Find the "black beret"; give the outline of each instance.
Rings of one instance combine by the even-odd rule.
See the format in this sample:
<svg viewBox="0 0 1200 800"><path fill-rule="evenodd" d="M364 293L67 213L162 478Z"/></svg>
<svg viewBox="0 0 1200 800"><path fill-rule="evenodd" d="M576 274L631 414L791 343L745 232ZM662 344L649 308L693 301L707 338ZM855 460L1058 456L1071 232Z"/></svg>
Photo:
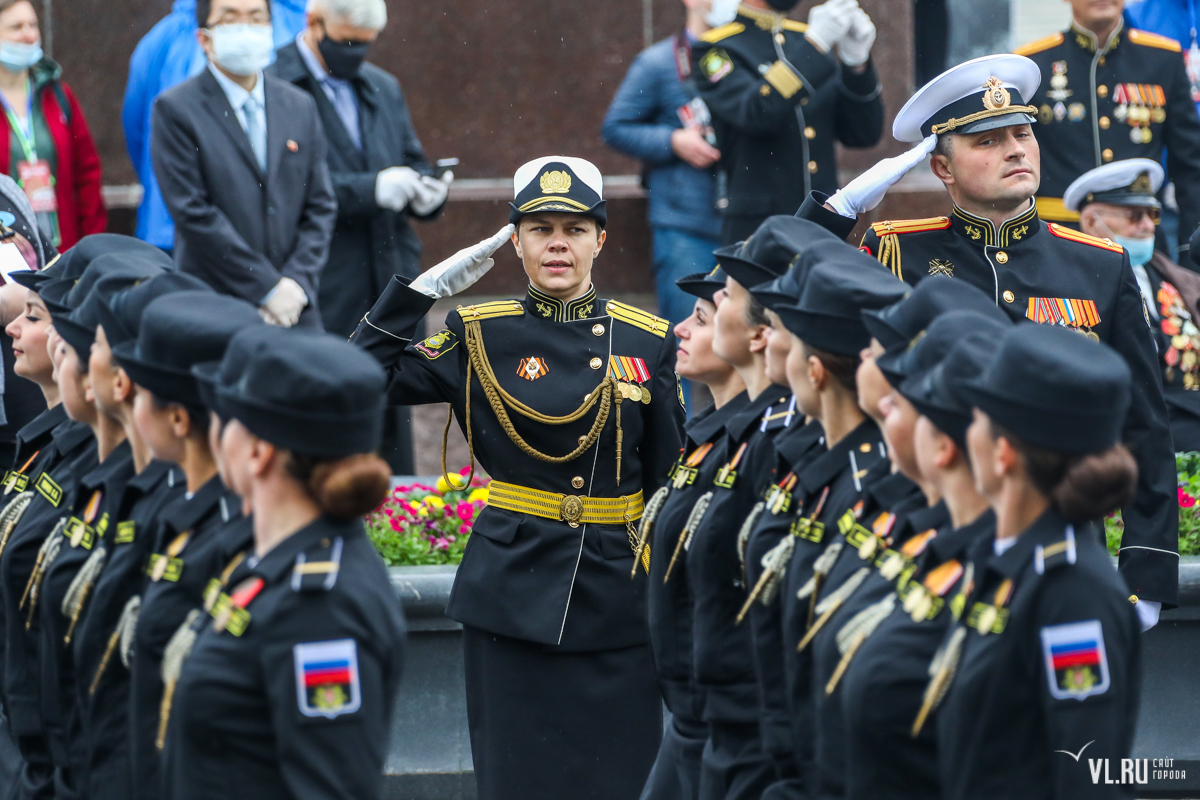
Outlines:
<svg viewBox="0 0 1200 800"><path fill-rule="evenodd" d="M214 292L205 282L192 275L174 270L158 275L114 294L98 307L99 323L103 328L110 347L137 338L142 312L154 300L167 294L184 291Z"/></svg>
<svg viewBox="0 0 1200 800"><path fill-rule="evenodd" d="M818 264L808 273L798 304L781 306L774 309L787 329L811 347L838 355L854 356L870 344L870 336L863 322L862 312L867 309L877 309L894 303L904 296L910 289L872 259L862 256L866 264L853 257L858 251L849 251Z"/></svg>
<svg viewBox="0 0 1200 800"><path fill-rule="evenodd" d="M960 339L977 332L990 336L993 342L998 341L1013 324L1002 311L996 316L976 311L948 311L938 316L906 346L892 349L877 358L876 363L883 375L893 387L898 388L907 378L930 369L942 360Z"/></svg>
<svg viewBox="0 0 1200 800"><path fill-rule="evenodd" d="M726 288L726 275L721 267L717 266L709 272L693 273L676 280L676 286L686 293L698 298L711 301L716 293Z"/></svg>
<svg viewBox="0 0 1200 800"><path fill-rule="evenodd" d="M994 299L964 280L941 276L930 276L921 281L907 298L884 309L863 312L864 321L872 336L887 350L908 346L909 342L929 325L941 313L957 310L970 310L992 317L998 321L1008 321L1008 316L998 308Z"/></svg>

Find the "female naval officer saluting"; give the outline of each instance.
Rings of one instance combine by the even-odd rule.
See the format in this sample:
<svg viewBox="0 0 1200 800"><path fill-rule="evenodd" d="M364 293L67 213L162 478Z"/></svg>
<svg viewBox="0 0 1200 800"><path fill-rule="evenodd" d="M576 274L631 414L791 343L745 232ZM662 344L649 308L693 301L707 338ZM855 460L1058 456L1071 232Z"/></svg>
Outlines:
<svg viewBox="0 0 1200 800"><path fill-rule="evenodd" d="M658 553L645 553L636 580L630 578L643 504L665 481L682 445L681 424L684 421L668 322L633 307L597 297L590 274L605 241L605 206L598 168L580 158L546 157L524 164L515 174L510 221L517 226L512 240L530 282L525 298L459 307L448 316L446 329L423 340L409 343L415 329L435 300L466 290L493 265L490 256L514 230L507 226L497 236L459 253L405 285L395 279L357 329L354 339L390 369L390 401L405 404L450 402L475 456L492 477L488 505L477 519L446 613L463 624L467 703L479 800L561 800L564 796L635 800L640 794L662 739L661 700L647 637L644 568Z"/></svg>
<svg viewBox="0 0 1200 800"><path fill-rule="evenodd" d="M220 438L230 484L253 512L254 549L234 570L187 653L186 641L177 637L168 648L167 660L182 658L164 750L165 797L177 799L258 798L380 799L391 712L400 676L405 623L382 561L366 536L360 516L376 507L386 494L391 472L376 455L382 428L384 377L378 365L355 347L325 334L279 336L278 329L255 325L234 336L225 359L250 350L249 361L215 374L217 413L227 421Z"/></svg>

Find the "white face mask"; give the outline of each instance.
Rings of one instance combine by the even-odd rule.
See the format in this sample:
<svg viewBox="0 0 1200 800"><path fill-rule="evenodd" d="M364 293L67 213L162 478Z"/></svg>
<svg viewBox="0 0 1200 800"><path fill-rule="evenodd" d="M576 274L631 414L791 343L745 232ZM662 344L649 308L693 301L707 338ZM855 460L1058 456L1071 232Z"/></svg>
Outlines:
<svg viewBox="0 0 1200 800"><path fill-rule="evenodd" d="M233 24L213 26L208 32L212 41L214 61L221 67L231 73L241 76L249 76L269 65L274 51L273 34L271 25Z"/></svg>
<svg viewBox="0 0 1200 800"><path fill-rule="evenodd" d="M1 41L0 46L0 65L12 72L20 72L31 67L43 59L43 50L39 42L31 44L27 43L10 41Z"/></svg>
<svg viewBox="0 0 1200 800"><path fill-rule="evenodd" d="M712 0L710 9L705 16L705 21L711 26L715 28L732 22L736 17L739 0Z"/></svg>

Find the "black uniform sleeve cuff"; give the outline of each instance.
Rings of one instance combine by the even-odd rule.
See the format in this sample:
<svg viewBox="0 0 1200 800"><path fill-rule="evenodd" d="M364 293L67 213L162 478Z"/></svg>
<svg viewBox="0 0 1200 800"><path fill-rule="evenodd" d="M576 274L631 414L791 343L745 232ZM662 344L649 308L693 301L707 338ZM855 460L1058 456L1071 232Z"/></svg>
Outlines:
<svg viewBox="0 0 1200 800"><path fill-rule="evenodd" d="M1179 586L1179 555L1165 551L1139 547L1121 548L1119 556L1119 571L1133 595L1140 599L1162 602L1163 611L1178 606Z"/></svg>
<svg viewBox="0 0 1200 800"><path fill-rule="evenodd" d="M385 366L389 366L398 359L416 333L419 325L435 302L433 298L410 288L406 280L394 275L377 302L363 318L350 338L351 342L363 348Z"/></svg>
<svg viewBox="0 0 1200 800"><path fill-rule="evenodd" d="M857 224L857 219L848 218L841 215L824 207L824 203L829 199L829 195L816 191L812 191L795 214L795 217L813 222L828 230L844 240L848 238Z"/></svg>
<svg viewBox="0 0 1200 800"><path fill-rule="evenodd" d="M872 101L878 97L882 89L874 64L873 59L869 59L866 64L867 68L862 73L856 73L852 68L841 64L841 84L842 93L854 101L863 102Z"/></svg>

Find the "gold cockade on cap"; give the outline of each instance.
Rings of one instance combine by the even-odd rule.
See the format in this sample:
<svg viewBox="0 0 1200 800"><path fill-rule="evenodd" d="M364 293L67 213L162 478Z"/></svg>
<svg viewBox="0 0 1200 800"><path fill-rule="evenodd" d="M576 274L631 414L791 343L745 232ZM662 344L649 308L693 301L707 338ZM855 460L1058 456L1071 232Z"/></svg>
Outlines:
<svg viewBox="0 0 1200 800"><path fill-rule="evenodd" d="M540 185L541 191L545 194L564 194L570 191L572 183L571 175L565 171L556 170L543 173L540 179Z"/></svg>
<svg viewBox="0 0 1200 800"><path fill-rule="evenodd" d="M1011 105L1011 100L1010 93L1003 86L997 77L991 76L982 87L985 91L983 97L984 106L989 110L996 110L1006 108Z"/></svg>

